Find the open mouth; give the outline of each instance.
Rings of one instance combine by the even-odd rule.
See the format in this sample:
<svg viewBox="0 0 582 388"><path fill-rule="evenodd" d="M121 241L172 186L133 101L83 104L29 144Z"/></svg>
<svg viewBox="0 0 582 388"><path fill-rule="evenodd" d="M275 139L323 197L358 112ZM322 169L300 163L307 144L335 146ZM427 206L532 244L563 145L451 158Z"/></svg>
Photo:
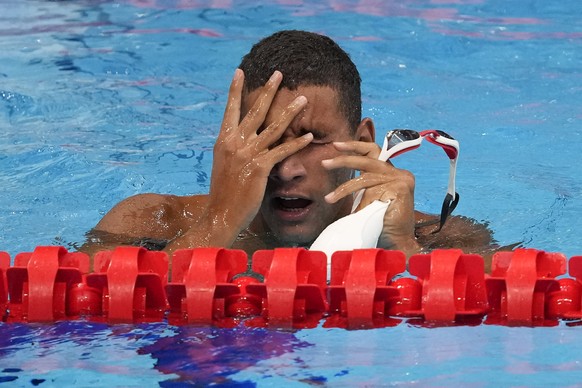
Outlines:
<svg viewBox="0 0 582 388"><path fill-rule="evenodd" d="M303 210L309 206L313 201L304 198L292 197L274 197L275 206L279 209L284 211L293 212L298 212Z"/></svg>

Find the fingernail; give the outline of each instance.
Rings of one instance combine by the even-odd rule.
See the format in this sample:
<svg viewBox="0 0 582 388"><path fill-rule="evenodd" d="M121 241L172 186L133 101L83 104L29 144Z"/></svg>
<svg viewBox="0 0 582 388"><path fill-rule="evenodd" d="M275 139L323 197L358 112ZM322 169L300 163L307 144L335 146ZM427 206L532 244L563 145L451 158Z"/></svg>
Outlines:
<svg viewBox="0 0 582 388"><path fill-rule="evenodd" d="M270 81L276 81L281 78L282 78L282 73L280 71L276 70L272 75L270 78Z"/></svg>
<svg viewBox="0 0 582 388"><path fill-rule="evenodd" d="M307 98L304 96L298 96L294 101L294 103L296 106L305 104L307 102Z"/></svg>
<svg viewBox="0 0 582 388"><path fill-rule="evenodd" d="M331 192L324 196L324 198L326 201L327 202L331 202L333 198L333 192Z"/></svg>
<svg viewBox="0 0 582 388"><path fill-rule="evenodd" d="M238 67L235 71L233 79L238 81L243 75L243 71L239 68Z"/></svg>
<svg viewBox="0 0 582 388"><path fill-rule="evenodd" d="M327 160L322 160L321 162L324 167L328 167L332 165L333 161L332 159L325 159Z"/></svg>

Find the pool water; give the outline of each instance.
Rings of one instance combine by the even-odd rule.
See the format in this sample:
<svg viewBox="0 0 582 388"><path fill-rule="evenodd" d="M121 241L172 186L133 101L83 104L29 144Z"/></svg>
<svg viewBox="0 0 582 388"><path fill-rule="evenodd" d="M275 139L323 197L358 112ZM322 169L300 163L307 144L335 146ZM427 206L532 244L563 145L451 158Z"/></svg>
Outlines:
<svg viewBox="0 0 582 388"><path fill-rule="evenodd" d="M582 181L579 164L582 145L582 12L577 1L526 1L509 3L495 0L308 1L235 2L225 1L34 1L0 0L0 249L14 254L33 250L36 245L59 244L73 250L83 242L84 234L118 201L130 195L146 192L190 194L208 191L213 143L218 131L230 79L241 58L258 39L280 29L305 29L329 35L350 53L363 78L363 114L373 118L380 133L393 128L441 128L457 138L461 145L457 182L461 200L456 211L488 225L500 245L514 244L572 255L582 255L579 238L582 227ZM81 322L62 322L49 325L0 324L0 382L21 385L137 386L194 384L263 385L492 385L577 385L582 377L579 328L562 325L551 328L510 328L499 326L421 328L403 324L390 328L360 331L321 328L293 332L240 328L176 327L162 323L145 325L104 325ZM424 147L395 159L396 166L411 170L417 177L416 207L436 214L446 190L448 160L437 147Z"/></svg>

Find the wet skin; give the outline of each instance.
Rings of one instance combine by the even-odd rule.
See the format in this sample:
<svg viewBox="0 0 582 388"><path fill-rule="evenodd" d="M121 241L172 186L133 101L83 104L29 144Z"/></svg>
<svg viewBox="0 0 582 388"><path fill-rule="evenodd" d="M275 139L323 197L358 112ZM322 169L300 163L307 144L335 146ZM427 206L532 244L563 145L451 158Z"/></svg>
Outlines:
<svg viewBox="0 0 582 388"><path fill-rule="evenodd" d="M334 142L352 141L356 138L370 142L373 138L373 127L363 125L354 133L339 111L336 100L336 94L331 88L325 87L305 86L294 91L283 89L278 92L271 106L263 126L269 126L293 100L301 95L307 97L307 103L292 121L276 144L286 143L309 133L313 134L313 139L306 147L291 155L275 165L269 174L259 216L263 222L256 221L251 228L252 231L267 231L278 238L283 245L306 245L312 242L325 227L337 219L349 213L351 206L351 197L345 197L334 203L328 203L324 197L352 177L352 170L347 168L326 169L321 161L335 158L343 154L334 146ZM252 105L257 98L260 92L256 91L247 96L245 102Z"/></svg>
<svg viewBox="0 0 582 388"><path fill-rule="evenodd" d="M411 173L376 160L380 150L374 141L375 129L371 119L364 119L352 130L338 108L336 92L329 87L303 86L296 90L278 89L283 75L276 71L265 86L243 96L244 74L238 69L232 81L221 129L215 145L210 189L207 195L180 196L151 194L141 194L126 199L114 207L89 234L87 243L80 249L89 253L123 244L137 244L145 238L156 241L170 254L177 249L204 246L234 247L244 249L250 254L258 249L269 249L281 246L308 246L328 224L350 213L353 193L367 187L360 209L376 199L391 202L384 218L384 227L379 242L379 247L402 250L408 255L418 251L422 244L443 245L451 228L445 227L436 237L428 237L428 230L415 230L415 222L432 218L414 211L414 178ZM483 228L477 228L469 245L490 243L490 234ZM472 228L470 224L458 219L449 223L465 229ZM361 172L357 178L353 178L355 169Z"/></svg>

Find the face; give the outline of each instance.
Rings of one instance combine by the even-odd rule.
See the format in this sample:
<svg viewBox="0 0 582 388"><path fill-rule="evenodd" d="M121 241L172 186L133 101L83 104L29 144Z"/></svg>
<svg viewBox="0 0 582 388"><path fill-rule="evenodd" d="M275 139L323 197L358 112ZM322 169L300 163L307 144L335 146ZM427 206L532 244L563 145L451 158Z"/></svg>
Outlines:
<svg viewBox="0 0 582 388"><path fill-rule="evenodd" d="M325 170L320 161L340 156L340 152L332 145L333 141L359 140L361 130L350 129L349 124L338 108L336 92L328 87L305 86L294 90L282 89L277 94L264 123L264 128L276 119L290 102L300 95L306 96L308 102L306 107L294 120L282 136L280 142L284 142L310 132L314 135L313 141L305 148L276 165L270 174L260 212L262 219L268 229L280 242L290 245L305 245L311 243L326 226L350 212L352 201L351 195L334 204L329 204L324 200L324 196L334 190L341 184L351 179L353 172L347 169ZM258 90L249 94L245 99L243 109L251 106L258 96Z"/></svg>

